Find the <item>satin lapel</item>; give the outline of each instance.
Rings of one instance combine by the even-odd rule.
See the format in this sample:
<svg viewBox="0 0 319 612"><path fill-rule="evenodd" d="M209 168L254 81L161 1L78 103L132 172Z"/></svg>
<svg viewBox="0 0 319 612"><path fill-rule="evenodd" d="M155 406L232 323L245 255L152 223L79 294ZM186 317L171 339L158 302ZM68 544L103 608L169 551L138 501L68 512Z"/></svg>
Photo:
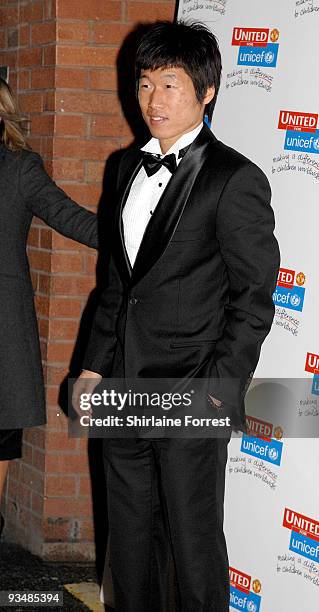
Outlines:
<svg viewBox="0 0 319 612"><path fill-rule="evenodd" d="M139 151L132 151L132 157L127 164L122 177L120 178L119 195L119 200L116 219L114 240L113 244L114 254L119 271L124 281L129 282L132 274L132 269L125 246L122 216L122 212L130 190L134 180L142 165L142 160Z"/></svg>
<svg viewBox="0 0 319 612"><path fill-rule="evenodd" d="M197 138L193 142L179 166L167 186L147 226L138 252L132 272L131 283L133 286L149 271L166 249L180 219L197 176L205 160L206 150L208 146L215 138L208 128L204 126Z"/></svg>

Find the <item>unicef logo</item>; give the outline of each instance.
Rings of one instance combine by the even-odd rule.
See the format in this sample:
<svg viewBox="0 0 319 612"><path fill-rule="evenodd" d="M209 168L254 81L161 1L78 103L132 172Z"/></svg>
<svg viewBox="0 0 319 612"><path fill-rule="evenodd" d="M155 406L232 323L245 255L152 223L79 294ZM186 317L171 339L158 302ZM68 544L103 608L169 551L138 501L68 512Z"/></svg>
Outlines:
<svg viewBox="0 0 319 612"><path fill-rule="evenodd" d="M290 302L292 306L296 307L300 305L301 301L301 299L297 294L293 294L290 299Z"/></svg>
<svg viewBox="0 0 319 612"><path fill-rule="evenodd" d="M319 151L319 138L315 138L317 139L314 139L313 144L313 148L317 151Z"/></svg>
<svg viewBox="0 0 319 612"><path fill-rule="evenodd" d="M256 612L257 610L257 605L251 600L250 599L247 603L247 608L248 612Z"/></svg>
<svg viewBox="0 0 319 612"><path fill-rule="evenodd" d="M273 52L272 51L268 51L265 55L265 61L268 65L269 64L273 63L275 56Z"/></svg>
<svg viewBox="0 0 319 612"><path fill-rule="evenodd" d="M274 448L270 448L268 452L268 455L271 460L276 461L278 458L278 451Z"/></svg>

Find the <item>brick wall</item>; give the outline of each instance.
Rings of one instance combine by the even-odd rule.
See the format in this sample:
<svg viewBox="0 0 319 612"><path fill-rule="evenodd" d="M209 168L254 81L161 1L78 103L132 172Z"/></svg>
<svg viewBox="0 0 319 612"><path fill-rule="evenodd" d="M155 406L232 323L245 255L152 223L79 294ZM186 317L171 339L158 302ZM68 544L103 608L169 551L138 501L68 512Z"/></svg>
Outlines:
<svg viewBox="0 0 319 612"><path fill-rule="evenodd" d="M94 210L99 200L106 158L113 152L127 145L133 138L123 114L117 93L117 55L124 38L137 22L173 18L175 5L173 1L65 0L44 0L22 1L0 0L0 65L10 65L10 83L18 94L21 108L32 117L30 145L43 156L48 171L69 195L81 204ZM83 440L68 438L66 420L57 403L60 384L68 370L82 313L95 282L95 252L59 235L35 218L29 237L29 255L35 292L47 393L48 427L28 430L25 435L23 460L11 463L5 506L9 536L43 557L54 559L94 559L91 487L89 475L87 445Z"/></svg>

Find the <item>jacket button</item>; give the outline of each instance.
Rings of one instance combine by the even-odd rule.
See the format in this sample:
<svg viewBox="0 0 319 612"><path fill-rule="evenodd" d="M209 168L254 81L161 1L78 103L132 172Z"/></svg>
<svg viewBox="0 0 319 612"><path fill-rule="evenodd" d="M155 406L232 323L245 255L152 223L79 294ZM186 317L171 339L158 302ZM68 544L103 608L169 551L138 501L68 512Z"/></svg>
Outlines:
<svg viewBox="0 0 319 612"><path fill-rule="evenodd" d="M132 305L135 305L138 301L138 299L134 297L132 297L129 299L129 303Z"/></svg>

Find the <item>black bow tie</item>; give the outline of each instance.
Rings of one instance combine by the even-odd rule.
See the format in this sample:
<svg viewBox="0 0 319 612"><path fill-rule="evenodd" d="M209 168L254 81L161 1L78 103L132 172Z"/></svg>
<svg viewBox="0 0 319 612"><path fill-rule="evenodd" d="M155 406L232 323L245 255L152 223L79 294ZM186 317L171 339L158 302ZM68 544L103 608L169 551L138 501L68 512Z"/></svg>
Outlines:
<svg viewBox="0 0 319 612"><path fill-rule="evenodd" d="M162 158L156 155L146 152L142 152L143 156L143 166L148 176L149 177L153 175L164 165L172 174L176 171L177 167L176 157L174 153L167 155ZM189 147L189 145L179 151L179 158L182 158L185 154Z"/></svg>

